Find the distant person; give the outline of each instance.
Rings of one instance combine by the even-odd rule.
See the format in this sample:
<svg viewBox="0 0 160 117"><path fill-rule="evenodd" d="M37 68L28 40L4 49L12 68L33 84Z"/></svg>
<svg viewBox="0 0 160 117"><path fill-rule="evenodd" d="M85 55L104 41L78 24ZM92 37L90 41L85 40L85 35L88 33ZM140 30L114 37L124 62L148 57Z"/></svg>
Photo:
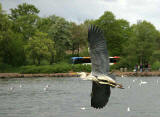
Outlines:
<svg viewBox="0 0 160 117"><path fill-rule="evenodd" d="M151 66L152 65L148 64L148 71L151 71Z"/></svg>
<svg viewBox="0 0 160 117"><path fill-rule="evenodd" d="M140 65L138 65L138 70L140 70Z"/></svg>
<svg viewBox="0 0 160 117"><path fill-rule="evenodd" d="M140 64L140 72L143 72L143 64Z"/></svg>
<svg viewBox="0 0 160 117"><path fill-rule="evenodd" d="M134 72L137 72L138 70L138 65L136 64L134 68Z"/></svg>
<svg viewBox="0 0 160 117"><path fill-rule="evenodd" d="M148 63L146 63L144 67L145 67L145 71L148 72Z"/></svg>
<svg viewBox="0 0 160 117"><path fill-rule="evenodd" d="M136 64L135 69L136 73L138 70L138 65Z"/></svg>

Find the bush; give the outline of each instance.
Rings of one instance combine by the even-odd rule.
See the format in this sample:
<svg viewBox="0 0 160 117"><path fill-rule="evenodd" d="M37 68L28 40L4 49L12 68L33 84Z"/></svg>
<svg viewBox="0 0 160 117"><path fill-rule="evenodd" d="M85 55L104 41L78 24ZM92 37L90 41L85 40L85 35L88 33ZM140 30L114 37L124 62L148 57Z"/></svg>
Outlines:
<svg viewBox="0 0 160 117"><path fill-rule="evenodd" d="M91 72L91 65L87 65L83 64L85 65L79 64L74 64L76 65L72 65L72 70L75 72Z"/></svg>
<svg viewBox="0 0 160 117"><path fill-rule="evenodd" d="M0 63L0 72L3 72L1 73L12 71L13 67L10 65L4 63Z"/></svg>
<svg viewBox="0 0 160 117"><path fill-rule="evenodd" d="M120 66L116 64L110 66L110 71L115 70L119 70L120 68Z"/></svg>
<svg viewBox="0 0 160 117"><path fill-rule="evenodd" d="M20 68L20 70L21 68L20 73L63 73L61 72L65 73L70 71L71 69L71 65L64 63L60 63L62 64L47 65L40 66L32 65L28 66L24 66Z"/></svg>
<svg viewBox="0 0 160 117"><path fill-rule="evenodd" d="M89 72L91 71L91 67L90 65L86 65L78 64L74 65L66 63L58 63L60 64L48 65L38 66L34 65L24 66L20 67L20 71L18 72L23 73L66 73L71 71L76 72L82 72L80 71Z"/></svg>
<svg viewBox="0 0 160 117"><path fill-rule="evenodd" d="M127 58L123 58L123 56L118 63L111 66L110 67L111 72L113 70L120 70L120 68L127 68L129 70L133 70L137 62L135 62L135 60Z"/></svg>
<svg viewBox="0 0 160 117"><path fill-rule="evenodd" d="M152 65L152 70L159 70L160 68L160 61L155 61Z"/></svg>

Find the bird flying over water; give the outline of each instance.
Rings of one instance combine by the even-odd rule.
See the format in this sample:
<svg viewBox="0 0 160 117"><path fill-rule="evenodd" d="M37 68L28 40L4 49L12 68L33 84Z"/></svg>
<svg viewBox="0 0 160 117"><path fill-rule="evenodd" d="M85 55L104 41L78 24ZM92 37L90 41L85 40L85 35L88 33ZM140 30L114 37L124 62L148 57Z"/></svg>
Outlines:
<svg viewBox="0 0 160 117"><path fill-rule="evenodd" d="M111 92L110 88L111 86L114 87L122 88L122 85L116 83L114 79L113 78L109 73L109 60L107 48L106 41L104 37L103 32L96 26L91 25L88 30L88 39L89 51L91 58L92 67L92 71L90 75L87 77L85 73L81 73L82 76L80 77L85 77L92 81L92 85L91 102L91 106L95 108L102 108L108 103Z"/></svg>
<svg viewBox="0 0 160 117"><path fill-rule="evenodd" d="M107 75L109 72L109 64L108 53L106 45L106 41L103 35L103 33L98 27L94 26L91 25L88 30L88 41L90 52L92 67L92 75L98 78L98 76L100 76L104 75L109 76ZM92 81L92 85L91 102L91 106L95 108L103 108L107 103L109 99L111 91L110 90L110 85L102 84L98 83L100 82ZM114 83L115 82L112 78L111 81L112 79ZM107 78L106 80L108 80Z"/></svg>

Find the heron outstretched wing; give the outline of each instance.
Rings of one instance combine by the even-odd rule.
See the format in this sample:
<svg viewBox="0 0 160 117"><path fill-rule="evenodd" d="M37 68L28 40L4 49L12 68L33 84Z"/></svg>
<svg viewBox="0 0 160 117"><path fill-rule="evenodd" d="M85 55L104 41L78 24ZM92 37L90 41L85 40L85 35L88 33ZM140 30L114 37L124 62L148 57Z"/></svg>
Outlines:
<svg viewBox="0 0 160 117"><path fill-rule="evenodd" d="M94 26L90 26L88 32L88 41L90 52L92 67L92 75L96 76L103 75L107 75L109 71L109 62L107 49L106 45L106 41L103 35L103 33L98 27ZM108 85L97 83L99 82L92 81L92 85L91 102L91 106L95 108L103 108L107 103L109 99L111 91L110 90L110 86Z"/></svg>
<svg viewBox="0 0 160 117"><path fill-rule="evenodd" d="M98 27L94 26L90 26L88 32L88 39L91 59L92 65L92 74L95 75L100 75L104 74L104 75L108 74L109 70L109 64L108 53L106 45L106 41L103 35L103 33Z"/></svg>

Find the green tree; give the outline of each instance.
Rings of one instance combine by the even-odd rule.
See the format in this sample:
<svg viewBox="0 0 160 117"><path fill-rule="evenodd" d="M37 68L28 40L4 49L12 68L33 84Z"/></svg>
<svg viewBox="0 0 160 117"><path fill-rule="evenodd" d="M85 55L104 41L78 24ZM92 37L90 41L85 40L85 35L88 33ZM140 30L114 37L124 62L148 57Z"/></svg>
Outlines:
<svg viewBox="0 0 160 117"><path fill-rule="evenodd" d="M160 50L160 32L158 30L158 36L156 40L156 42L158 45L158 50Z"/></svg>
<svg viewBox="0 0 160 117"><path fill-rule="evenodd" d="M49 34L50 32L50 30L51 26L56 22L50 19L52 18L48 17L46 18L40 18L38 21L37 26L38 30L40 30L42 32ZM55 45L50 46L54 48L51 49L51 47L49 51L51 52L51 55L50 64L53 64L55 60L56 53L56 49L55 48L54 49ZM51 38L53 40L52 36L50 33L49 38ZM55 50L53 53L52 50Z"/></svg>
<svg viewBox="0 0 160 117"><path fill-rule="evenodd" d="M107 40L107 47L109 51L109 55L112 56L121 56L123 51L123 44L127 41L129 37L129 33L130 29L129 24L126 20L122 19L120 19L116 20L115 17L112 12L107 11L107 12L104 13L104 15L102 15L99 19L94 22L94 24L98 25L103 31L104 33L104 35Z"/></svg>
<svg viewBox="0 0 160 117"><path fill-rule="evenodd" d="M18 34L15 34L11 29L12 25L11 21L8 19L8 15L6 14L5 13L2 9L1 4L0 6L0 52L1 62L6 63L4 64L9 64L13 66L17 66L25 64L24 51L23 47L24 43L22 42L20 38L22 37Z"/></svg>
<svg viewBox="0 0 160 117"><path fill-rule="evenodd" d="M37 27L39 31L43 32L48 33L50 28L52 25L53 24L56 22L54 21L49 17L44 17L46 18L39 18L38 22L37 23ZM55 17L56 17L56 16L55 15Z"/></svg>
<svg viewBox="0 0 160 117"><path fill-rule="evenodd" d="M9 30L5 31L7 32L3 32L1 33L0 44L0 55L2 59L2 62L8 64L12 65L13 66L17 66L24 65L25 63L25 58L23 45L24 45L23 41L21 40L21 36L17 34L16 35L13 31Z"/></svg>
<svg viewBox="0 0 160 117"><path fill-rule="evenodd" d="M85 48L87 44L87 31L88 27L86 27L86 26L82 24L80 25L76 25L75 23L71 23L72 26L71 31L71 36L70 40L71 44L72 55L76 54L75 53L75 51L77 51L78 56L80 52L80 48L82 51L84 47Z"/></svg>
<svg viewBox="0 0 160 117"><path fill-rule="evenodd" d="M54 44L54 46L56 53L55 62L57 62L64 59L65 55L66 55L66 51L69 49L70 45L70 41L69 39L71 38L71 34L70 29L71 28L69 22L67 22L64 18L58 17L54 15L52 16L50 16L49 19L51 23L51 24L48 31L49 37L53 40Z"/></svg>
<svg viewBox="0 0 160 117"><path fill-rule="evenodd" d="M12 9L11 7L11 14L10 19L15 20L19 18L20 16L33 15L37 15L40 11L33 5L25 3L18 5L18 8L17 8Z"/></svg>
<svg viewBox="0 0 160 117"><path fill-rule="evenodd" d="M17 6L19 7L12 9L11 10L10 18L13 24L12 29L17 33L21 33L23 36L24 40L27 40L34 35L35 32L37 27L37 22L39 18L38 16L39 10L33 5L29 5L31 4L23 3L25 4L21 4Z"/></svg>
<svg viewBox="0 0 160 117"><path fill-rule="evenodd" d="M150 59L153 53L157 47L156 40L158 36L158 33L154 26L150 23L146 21L138 21L136 25L135 23L132 27L132 33L130 38L127 43L127 46L125 46L124 50L126 54L126 57L130 65L132 64L132 66L136 64L145 64L146 62L150 62Z"/></svg>
<svg viewBox="0 0 160 117"><path fill-rule="evenodd" d="M37 60L38 64L39 66L40 64L42 59L46 59L50 58L53 53L55 53L54 48L53 50L54 46L54 42L50 39L48 38L46 33L41 32L37 31L33 37L29 39L28 43L25 48L26 48L26 50L30 58L33 60L33 61L35 65Z"/></svg>
<svg viewBox="0 0 160 117"><path fill-rule="evenodd" d="M10 21L9 23L8 16L5 12L5 11L2 10L2 7L0 3L0 31L3 32L7 31L8 29L9 27L10 29L11 23Z"/></svg>

